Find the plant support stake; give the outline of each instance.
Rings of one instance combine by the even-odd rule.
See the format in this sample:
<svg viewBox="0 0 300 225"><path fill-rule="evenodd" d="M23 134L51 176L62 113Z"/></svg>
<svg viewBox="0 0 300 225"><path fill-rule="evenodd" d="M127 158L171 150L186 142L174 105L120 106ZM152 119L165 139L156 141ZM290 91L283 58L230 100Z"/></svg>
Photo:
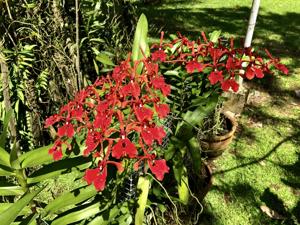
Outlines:
<svg viewBox="0 0 300 225"><path fill-rule="evenodd" d="M259 9L260 4L260 0L253 0L252 5L251 12L248 25L247 33L245 38L244 47L247 48L251 46L252 39L255 27L257 17Z"/></svg>
<svg viewBox="0 0 300 225"><path fill-rule="evenodd" d="M244 46L246 48L250 47L251 45L252 40L255 27L256 22L259 9L260 4L260 0L253 0L252 4L250 17L249 19L247 31L245 39ZM241 78L239 78L239 82L240 90L244 89L243 88L243 79Z"/></svg>

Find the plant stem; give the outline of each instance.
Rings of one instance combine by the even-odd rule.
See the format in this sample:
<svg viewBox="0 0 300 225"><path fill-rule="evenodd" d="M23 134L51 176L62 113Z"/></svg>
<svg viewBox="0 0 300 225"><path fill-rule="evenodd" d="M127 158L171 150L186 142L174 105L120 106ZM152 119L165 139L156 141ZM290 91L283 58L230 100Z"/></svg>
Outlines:
<svg viewBox="0 0 300 225"><path fill-rule="evenodd" d="M13 18L11 14L9 5L7 0L5 0L5 2L8 13L10 19L13 20Z"/></svg>

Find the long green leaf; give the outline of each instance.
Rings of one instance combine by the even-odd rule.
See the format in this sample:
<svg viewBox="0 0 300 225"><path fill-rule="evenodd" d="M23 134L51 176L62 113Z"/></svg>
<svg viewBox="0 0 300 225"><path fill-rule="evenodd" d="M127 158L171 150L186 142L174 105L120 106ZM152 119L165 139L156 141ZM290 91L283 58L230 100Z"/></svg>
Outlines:
<svg viewBox="0 0 300 225"><path fill-rule="evenodd" d="M0 217L1 225L10 225L25 207L29 204L31 200L45 188L43 187L38 190L34 191L35 192L25 194L23 197L7 209L2 213L1 212Z"/></svg>
<svg viewBox="0 0 300 225"><path fill-rule="evenodd" d="M138 207L135 216L135 225L143 225L144 215L148 197L149 189L150 182L148 178L140 176L139 178L137 187L141 192L139 196L138 203Z"/></svg>
<svg viewBox="0 0 300 225"><path fill-rule="evenodd" d="M5 116L3 124L3 130L0 136L0 147L5 148L6 139L7 137L7 130L9 122L13 114L13 110L12 109L8 111Z"/></svg>
<svg viewBox="0 0 300 225"><path fill-rule="evenodd" d="M57 198L53 201L48 204L45 208L46 213L54 213L58 211L61 211L64 207L74 205L84 201L96 195L98 193L93 185L88 185L90 186L83 187L73 190L70 192L62 195Z"/></svg>
<svg viewBox="0 0 300 225"><path fill-rule="evenodd" d="M25 153L18 157L21 165L21 168L33 167L34 166L42 165L53 162L54 161L52 156L49 154L48 153L49 149L54 145L52 144L50 144L50 145L39 148Z"/></svg>
<svg viewBox="0 0 300 225"><path fill-rule="evenodd" d="M9 154L4 148L0 147L0 164L6 166L10 167L10 162L9 158L10 158Z"/></svg>
<svg viewBox="0 0 300 225"><path fill-rule="evenodd" d="M46 179L52 178L58 176L62 174L68 173L74 170L82 170L88 168L91 164L91 160L89 157L85 157L79 156L81 157L71 158L67 158L47 165L35 172L27 178L27 183L30 184L40 182Z"/></svg>
<svg viewBox="0 0 300 225"><path fill-rule="evenodd" d="M121 207L120 207L116 205L112 208L105 211L99 216L98 216L91 221L88 225L107 225L113 221L114 221L115 217L119 214Z"/></svg>
<svg viewBox="0 0 300 225"><path fill-rule="evenodd" d="M14 203L0 203L0 215L6 210L10 207L13 206ZM23 215L30 214L31 212L31 211L30 207L26 206L27 207L24 207L20 213L19 214L19 215Z"/></svg>
<svg viewBox="0 0 300 225"><path fill-rule="evenodd" d="M0 196L9 196L20 195L24 194L24 192L22 188L23 187L17 186L4 186L0 187Z"/></svg>
<svg viewBox="0 0 300 225"><path fill-rule="evenodd" d="M148 28L148 24L146 16L143 14L142 13L138 21L134 37L133 45L132 50L132 60L134 61L142 59L144 57L143 54L143 52L145 56L149 56L150 52L149 47L147 41ZM142 68L142 64L141 66L140 64L137 72L140 73Z"/></svg>
<svg viewBox="0 0 300 225"><path fill-rule="evenodd" d="M180 201L184 204L187 205L189 200L190 195L189 192L188 185L188 181L187 170L185 166L183 166L183 168L180 183L178 185L178 193Z"/></svg>
<svg viewBox="0 0 300 225"><path fill-rule="evenodd" d="M19 146L19 142L15 142L10 153L10 164L12 167L12 168L16 169L20 169L20 162L18 156Z"/></svg>
<svg viewBox="0 0 300 225"><path fill-rule="evenodd" d="M0 176L11 176L16 175L14 173L7 170L5 170L2 168L0 168Z"/></svg>
<svg viewBox="0 0 300 225"><path fill-rule="evenodd" d="M101 53L96 56L96 60L100 62L105 65L115 66L114 65L114 64L108 56L109 55L103 54L105 53Z"/></svg>
<svg viewBox="0 0 300 225"><path fill-rule="evenodd" d="M22 220L22 222L18 225L36 225L37 223L36 218L38 217L38 213L33 213L31 214Z"/></svg>
<svg viewBox="0 0 300 225"><path fill-rule="evenodd" d="M196 174L200 174L200 173L202 166L202 162L200 148L199 143L196 137L192 137L188 142L188 148L191 155L191 159L193 164L193 168L196 173Z"/></svg>
<svg viewBox="0 0 300 225"><path fill-rule="evenodd" d="M52 222L51 225L56 225L69 224L83 220L88 218L98 213L107 209L106 207L102 209L101 208L101 203L99 202L100 203L96 203L85 208L74 212L69 213L61 217L60 217Z"/></svg>

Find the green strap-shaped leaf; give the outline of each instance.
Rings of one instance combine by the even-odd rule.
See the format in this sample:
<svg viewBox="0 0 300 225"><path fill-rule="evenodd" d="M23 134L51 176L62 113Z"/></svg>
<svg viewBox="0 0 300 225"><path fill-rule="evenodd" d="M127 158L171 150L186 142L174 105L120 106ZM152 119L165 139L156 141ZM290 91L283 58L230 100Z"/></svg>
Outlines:
<svg viewBox="0 0 300 225"><path fill-rule="evenodd" d="M20 166L20 162L18 157L19 147L19 142L15 142L10 153L10 163L11 167L15 169L19 169L21 168Z"/></svg>
<svg viewBox="0 0 300 225"><path fill-rule="evenodd" d="M22 188L23 187L17 186L4 186L0 187L0 196L9 196L20 195L24 194L24 192Z"/></svg>
<svg viewBox="0 0 300 225"><path fill-rule="evenodd" d="M116 205L112 208L105 211L99 216L98 216L91 221L88 225L107 225L114 221L115 217L119 214L121 207L120 207Z"/></svg>
<svg viewBox="0 0 300 225"><path fill-rule="evenodd" d="M52 178L60 175L66 173L68 173L74 170L82 170L87 168L91 165L92 161L90 157L84 157L80 156L80 157L71 158L67 158L47 165L37 171L36 171L27 178L27 183L30 184L40 182L46 179Z"/></svg>
<svg viewBox="0 0 300 225"><path fill-rule="evenodd" d="M7 137L7 130L9 122L13 114L13 110L12 109L8 111L5 116L3 124L3 130L0 136L0 147L5 148L6 139Z"/></svg>
<svg viewBox="0 0 300 225"><path fill-rule="evenodd" d="M115 66L113 65L115 65L111 60L108 55L105 54L105 53L101 53L96 56L96 60L100 62L105 65Z"/></svg>
<svg viewBox="0 0 300 225"><path fill-rule="evenodd" d="M148 24L146 16L143 14L142 13L138 21L134 37L133 45L132 50L132 60L135 61L144 58L144 55L147 56L151 55L150 54L149 46L148 45L147 40L148 28ZM137 70L138 73L142 73L141 72L143 66L140 64Z"/></svg>
<svg viewBox="0 0 300 225"><path fill-rule="evenodd" d="M9 171L10 170L6 170L1 167L0 170L0 176L10 176L14 175L14 173Z"/></svg>
<svg viewBox="0 0 300 225"><path fill-rule="evenodd" d="M202 162L200 148L199 143L196 137L192 137L188 142L188 148L190 153L192 157L191 157L193 165L194 171L197 173L195 174L200 174L200 173L202 166Z"/></svg>
<svg viewBox="0 0 300 225"><path fill-rule="evenodd" d="M189 200L190 195L189 193L188 184L188 180L187 171L186 167L182 165L183 166L181 178L180 183L178 185L178 193L180 201L184 204L187 205Z"/></svg>
<svg viewBox="0 0 300 225"><path fill-rule="evenodd" d="M31 214L24 219L22 221L19 225L35 225L37 224L36 219L38 216L38 214L37 213L33 213Z"/></svg>
<svg viewBox="0 0 300 225"><path fill-rule="evenodd" d="M18 157L21 165L21 168L26 168L35 166L42 165L53 162L54 161L52 155L48 154L49 149L54 145L52 144L50 144L50 145L39 148L25 153Z"/></svg>
<svg viewBox="0 0 300 225"><path fill-rule="evenodd" d="M140 176L139 178L137 187L140 192L141 190L141 192L138 199L138 207L135 216L135 225L143 225L144 215L148 197L150 182L148 178Z"/></svg>
<svg viewBox="0 0 300 225"><path fill-rule="evenodd" d="M10 162L9 158L10 158L9 154L4 148L0 147L0 164L5 166L10 167Z"/></svg>
<svg viewBox="0 0 300 225"><path fill-rule="evenodd" d="M15 219L25 207L29 204L31 200L45 188L43 187L38 190L34 191L35 192L25 194L21 199L16 202L11 206L3 212L0 215L0 217L1 225L8 225L12 224Z"/></svg>
<svg viewBox="0 0 300 225"><path fill-rule="evenodd" d="M220 30L217 30L213 31L213 32L209 34L209 40L214 43L217 43L222 31Z"/></svg>
<svg viewBox="0 0 300 225"><path fill-rule="evenodd" d="M96 203L94 204L89 206L83 209L69 213L65 215L54 220L51 224L52 225L56 225L69 224L83 220L88 218L98 213L107 209L105 206L105 208L101 208L101 203Z"/></svg>
<svg viewBox="0 0 300 225"><path fill-rule="evenodd" d="M90 186L83 187L73 190L70 192L62 195L57 198L53 201L48 204L45 208L46 213L54 213L62 210L64 207L74 205L84 201L96 195L98 193L93 185L88 185Z"/></svg>
<svg viewBox="0 0 300 225"><path fill-rule="evenodd" d="M0 203L0 216L2 213L3 212L13 205L15 203ZM19 215L23 215L30 214L31 212L31 211L30 207L26 206L27 207L24 207L20 213L19 214Z"/></svg>

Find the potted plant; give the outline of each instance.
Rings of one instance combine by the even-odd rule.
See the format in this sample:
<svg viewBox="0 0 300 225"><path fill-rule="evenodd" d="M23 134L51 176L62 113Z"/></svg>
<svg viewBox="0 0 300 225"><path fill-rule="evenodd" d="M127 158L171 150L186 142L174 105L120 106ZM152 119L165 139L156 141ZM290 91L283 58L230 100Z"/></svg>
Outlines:
<svg viewBox="0 0 300 225"><path fill-rule="evenodd" d="M238 80L242 78L250 80L254 78L262 79L267 74L273 74L273 69L277 69L287 75L288 69L275 58L266 50L267 60L262 57L251 48L243 48L235 47L233 38L225 42L224 39L219 38L220 32L216 31L211 33L209 38L202 32L201 36L198 40L192 41L180 34L176 36L172 36L171 42L163 43L163 34L162 34L160 43L152 46L155 50L152 54L153 58L161 61L160 68L164 75L167 81L171 86L172 92L169 98L169 103L172 111L179 122L176 127L175 136L180 137L181 140L187 141L196 136L199 142L201 149L206 157L216 157L220 155L232 140L237 124L234 118L227 113L222 111L222 104L225 99L222 94L229 91L234 92L238 92L239 88Z"/></svg>
<svg viewBox="0 0 300 225"><path fill-rule="evenodd" d="M198 177L209 186L212 181L209 177L210 171L204 166L199 149L199 142L197 138L204 118L215 109L218 102L222 101L221 94L225 91L238 91L236 76L254 78L251 76L262 77L259 71L270 72L271 63L282 70L286 68L275 59L271 59L265 66L250 50L238 49L234 48L233 42L228 46L223 45L218 39L212 36L210 41L202 32L202 40L192 41L181 35L174 37L170 43L163 43L163 33L160 43L152 46L152 52L150 58L146 42L147 32L146 18L142 16L138 24L132 54L118 65L114 67L112 72L99 78L91 85L82 90L56 114L46 120L46 127L54 126L58 134L53 147L48 151L56 161L64 157L63 150L79 155L88 156L91 161L85 172L84 178L89 185L93 184L97 191L103 192L107 186L113 187L110 192L114 198L122 187L123 182L135 171L139 171L136 185L139 190L135 218L135 224L142 224L148 197L152 194L158 199L167 198L173 203L174 196L172 199L162 185L166 184L171 189L175 181L175 189L174 193L178 195L179 202L188 205L194 198L199 204L207 189L196 197L191 192L189 185L194 182L192 190L197 193L196 187ZM243 68L247 70L245 74L238 72ZM161 183L165 176L169 183ZM157 183L160 191L156 191L155 183ZM162 196L161 189L166 193ZM261 63L259 68L256 61ZM149 188L152 181L152 189Z"/></svg>

